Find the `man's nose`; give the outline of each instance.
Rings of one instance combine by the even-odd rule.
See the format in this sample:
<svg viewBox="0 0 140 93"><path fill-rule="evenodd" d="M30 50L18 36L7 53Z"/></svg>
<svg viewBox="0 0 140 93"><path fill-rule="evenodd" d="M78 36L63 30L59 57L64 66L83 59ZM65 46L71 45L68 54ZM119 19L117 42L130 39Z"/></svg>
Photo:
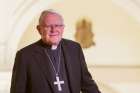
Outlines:
<svg viewBox="0 0 140 93"><path fill-rule="evenodd" d="M55 32L55 27L56 29L55 25L52 25L51 28L52 33L54 30Z"/></svg>

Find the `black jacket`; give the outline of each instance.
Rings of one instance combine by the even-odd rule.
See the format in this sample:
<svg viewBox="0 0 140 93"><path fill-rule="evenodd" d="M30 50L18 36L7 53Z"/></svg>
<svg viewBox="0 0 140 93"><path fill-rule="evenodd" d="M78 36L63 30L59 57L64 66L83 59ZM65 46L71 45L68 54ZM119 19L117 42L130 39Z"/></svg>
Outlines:
<svg viewBox="0 0 140 93"><path fill-rule="evenodd" d="M54 89L53 84L49 81L52 81L51 70L51 69L49 66L50 63L48 58L45 54L44 50L45 44L41 41L43 40L39 40L39 41L28 46L24 48L17 52L13 69L10 93L54 93L53 91ZM95 82L92 78L87 68L87 65L86 65L84 56L81 48L79 44L70 40L62 39L61 41L62 45L62 49L64 52L64 56L66 60L65 62L67 70L68 70L68 77L71 93L80 93L81 90L82 92L83 93L100 93L100 92Z"/></svg>

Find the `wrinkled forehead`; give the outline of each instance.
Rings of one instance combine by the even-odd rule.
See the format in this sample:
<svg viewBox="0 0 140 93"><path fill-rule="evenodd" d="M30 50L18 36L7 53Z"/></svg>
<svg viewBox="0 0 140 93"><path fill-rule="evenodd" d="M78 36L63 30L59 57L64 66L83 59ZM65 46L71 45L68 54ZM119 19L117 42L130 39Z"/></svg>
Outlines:
<svg viewBox="0 0 140 93"><path fill-rule="evenodd" d="M39 24L40 24L54 23L55 25L55 23L62 24L63 24L63 19L61 15L57 13L53 12L45 12L43 13L42 13L41 17L40 15Z"/></svg>

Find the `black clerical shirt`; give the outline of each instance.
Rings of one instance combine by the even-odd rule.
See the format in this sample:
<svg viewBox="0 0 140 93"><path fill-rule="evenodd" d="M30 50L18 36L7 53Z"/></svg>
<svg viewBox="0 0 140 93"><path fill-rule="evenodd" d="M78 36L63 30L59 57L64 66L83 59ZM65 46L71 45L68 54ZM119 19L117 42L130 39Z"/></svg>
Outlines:
<svg viewBox="0 0 140 93"><path fill-rule="evenodd" d="M65 64L65 60L62 49L59 48L62 48L60 44L59 44L57 48L57 49L52 50L51 47L48 47L46 48L49 55L52 61L51 68L52 66L52 69L54 65L56 72L59 70L58 74L60 81L64 81L64 84L61 84L62 91L58 91L58 87L59 86L55 85L54 84L55 90L54 89L55 93L70 93L69 83L67 74L67 70ZM56 74L54 70L55 69L53 69L52 74L54 78L52 82L53 84L54 82L55 80L56 82L56 75L54 74ZM59 64L59 56L60 58L60 65ZM58 64L60 67L59 68L58 70Z"/></svg>

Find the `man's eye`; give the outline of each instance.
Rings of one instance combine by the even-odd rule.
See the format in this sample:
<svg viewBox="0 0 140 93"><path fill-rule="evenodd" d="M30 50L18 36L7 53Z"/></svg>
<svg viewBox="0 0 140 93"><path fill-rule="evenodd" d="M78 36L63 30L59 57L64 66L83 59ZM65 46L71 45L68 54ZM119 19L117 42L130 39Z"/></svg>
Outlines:
<svg viewBox="0 0 140 93"><path fill-rule="evenodd" d="M55 27L62 27L64 25L55 25Z"/></svg>
<svg viewBox="0 0 140 93"><path fill-rule="evenodd" d="M60 27L60 25L55 25L55 27Z"/></svg>
<svg viewBox="0 0 140 93"><path fill-rule="evenodd" d="M54 25L48 25L44 26L44 28L48 29L55 28L59 28L64 26L62 25L58 25L60 24L56 25L58 24Z"/></svg>
<svg viewBox="0 0 140 93"><path fill-rule="evenodd" d="M51 28L52 26L51 25L47 25L46 28Z"/></svg>

